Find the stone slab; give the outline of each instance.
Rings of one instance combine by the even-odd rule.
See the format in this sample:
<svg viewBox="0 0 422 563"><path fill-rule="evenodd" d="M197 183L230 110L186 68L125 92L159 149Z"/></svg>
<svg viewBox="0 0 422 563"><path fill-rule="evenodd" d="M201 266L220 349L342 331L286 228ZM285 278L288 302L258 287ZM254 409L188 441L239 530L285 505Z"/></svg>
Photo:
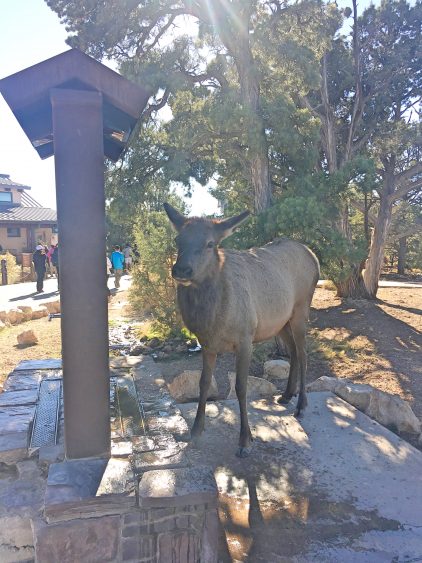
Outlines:
<svg viewBox="0 0 422 563"><path fill-rule="evenodd" d="M29 389L22 390L16 391L6 391L0 394L0 407L12 406L16 406L31 405L36 403L38 392L37 388L33 387Z"/></svg>
<svg viewBox="0 0 422 563"><path fill-rule="evenodd" d="M230 560L277 561L308 563L316 561L375 562L417 560L422 554L422 453L332 393L317 392L308 394L309 405L300 421L293 416L295 405L293 400L286 408L270 400L253 401L248 406L249 420L254 438L252 452L247 460L235 457L240 423L237 401L226 401L207 406L205 431L195 450L196 462L213 467L219 491L221 523L225 531ZM196 413L196 404L179 406L190 425ZM228 554L219 553L223 560Z"/></svg>
<svg viewBox="0 0 422 563"><path fill-rule="evenodd" d="M133 470L130 462L125 459L121 459L111 458L108 462L95 496L109 495L112 494L116 495L120 494L127 495L134 494L135 488L135 480Z"/></svg>
<svg viewBox="0 0 422 563"><path fill-rule="evenodd" d="M28 431L21 432L16 432L0 435L0 462L8 464L11 463L15 463L28 457L28 451L27 449L29 440Z"/></svg>
<svg viewBox="0 0 422 563"><path fill-rule="evenodd" d="M116 516L107 516L100 518L79 519L69 522L46 526L39 522L35 523L34 528L36 539L35 549L36 553L36 560L45 563L74 563L78 561L104 562L117 560L120 530L120 518Z"/></svg>
<svg viewBox="0 0 422 563"><path fill-rule="evenodd" d="M38 390L39 385L42 380L42 375L38 372L30 372L26 374L21 374L18 372L13 372L7 379L4 386L4 391L20 391L34 389Z"/></svg>
<svg viewBox="0 0 422 563"><path fill-rule="evenodd" d="M95 496L107 465L107 460L103 459L84 459L80 460L70 460L52 464L49 469L47 485L52 486L68 487L74 491L75 497L84 498Z"/></svg>
<svg viewBox="0 0 422 563"><path fill-rule="evenodd" d="M29 426L33 418L35 410L35 405L27 405L25 406L6 406L0 407L0 435L12 433L27 432L29 431Z"/></svg>
<svg viewBox="0 0 422 563"><path fill-rule="evenodd" d="M215 481L212 473L208 467L193 467L184 469L171 469L150 471L143 474L139 484L139 503L142 508L153 507L173 507L200 504L216 505L217 497L217 490Z"/></svg>
<svg viewBox="0 0 422 563"><path fill-rule="evenodd" d="M56 370L62 368L62 363L61 359L45 359L43 360L23 360L16 366L15 371L41 370L48 370L52 369Z"/></svg>
<svg viewBox="0 0 422 563"><path fill-rule="evenodd" d="M181 443L175 448L164 449L140 453L136 453L131 456L131 461L135 471L137 474L157 469L172 469L180 467L185 467L190 463L185 451L187 444L185 443Z"/></svg>
<svg viewBox="0 0 422 563"><path fill-rule="evenodd" d="M123 356L119 357L111 357L109 362L110 368L115 369L129 369L137 366L141 364L143 360L143 357Z"/></svg>

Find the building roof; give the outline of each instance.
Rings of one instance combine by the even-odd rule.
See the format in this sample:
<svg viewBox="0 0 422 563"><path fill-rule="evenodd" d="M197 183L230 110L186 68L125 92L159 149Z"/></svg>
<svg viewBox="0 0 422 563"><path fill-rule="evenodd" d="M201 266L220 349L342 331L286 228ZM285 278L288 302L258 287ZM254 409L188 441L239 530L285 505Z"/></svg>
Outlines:
<svg viewBox="0 0 422 563"><path fill-rule="evenodd" d="M31 190L30 186L24 185L16 182L10 179L10 175L8 174L0 173L0 186L6 186L4 187L10 188L14 187L20 189Z"/></svg>
<svg viewBox="0 0 422 563"><path fill-rule="evenodd" d="M55 210L47 208L37 207L26 207L22 206L20 207L0 208L0 224L5 222L10 223L22 222L41 223L51 223L55 224L57 221L57 214Z"/></svg>
<svg viewBox="0 0 422 563"><path fill-rule="evenodd" d="M22 192L21 201L21 205L18 206L14 205L9 206L4 204L0 205L0 223L20 223L24 222L33 223L57 223L57 212L52 209L43 207L31 196L27 192ZM5 174L0 174L0 185L7 185L7 187L16 187L30 189L29 187L21 185L11 181L9 176ZM8 180L7 184L4 182Z"/></svg>

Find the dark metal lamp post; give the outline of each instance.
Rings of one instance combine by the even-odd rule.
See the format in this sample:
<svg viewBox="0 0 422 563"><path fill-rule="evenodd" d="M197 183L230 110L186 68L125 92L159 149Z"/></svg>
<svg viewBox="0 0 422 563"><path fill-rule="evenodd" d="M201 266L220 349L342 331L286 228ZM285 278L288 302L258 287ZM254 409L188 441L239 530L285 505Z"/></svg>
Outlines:
<svg viewBox="0 0 422 563"><path fill-rule="evenodd" d="M60 276L65 446L66 457L70 459L109 455L110 449L108 331L105 242L104 155L114 162L120 157L148 99L147 92L78 50L71 50L1 80L0 91L35 149L43 159L55 154L56 193L60 250L59 255Z"/></svg>

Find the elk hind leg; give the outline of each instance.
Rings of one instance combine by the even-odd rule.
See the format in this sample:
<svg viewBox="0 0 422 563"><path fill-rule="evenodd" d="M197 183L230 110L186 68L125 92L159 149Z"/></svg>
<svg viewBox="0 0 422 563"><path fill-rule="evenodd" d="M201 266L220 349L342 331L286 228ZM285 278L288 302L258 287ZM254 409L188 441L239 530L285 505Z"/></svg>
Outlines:
<svg viewBox="0 0 422 563"><path fill-rule="evenodd" d="M204 429L205 421L205 414L206 402L216 361L216 354L203 349L202 353L203 359L203 366L200 381L200 391L197 411L194 423L191 432L191 438L193 439L198 438Z"/></svg>
<svg viewBox="0 0 422 563"><path fill-rule="evenodd" d="M287 386L281 397L277 400L279 404L288 404L293 396L297 394L298 365L298 361L295 341L291 329L290 322L288 322L279 333L276 337L276 340L282 340L286 347L290 357L290 363L289 376Z"/></svg>
<svg viewBox="0 0 422 563"><path fill-rule="evenodd" d="M239 442L239 447L236 453L237 456L242 458L247 457L250 453L253 440L248 421L247 406L247 383L251 358L252 352L252 340L242 343L236 353L236 383L235 388L239 404L241 424Z"/></svg>
<svg viewBox="0 0 422 563"><path fill-rule="evenodd" d="M302 312L298 313L294 315L290 321L293 336L296 347L298 371L299 377L299 394L295 414L296 417L300 417L307 405L306 388L305 390L306 380L307 361L306 348L306 329L307 313Z"/></svg>

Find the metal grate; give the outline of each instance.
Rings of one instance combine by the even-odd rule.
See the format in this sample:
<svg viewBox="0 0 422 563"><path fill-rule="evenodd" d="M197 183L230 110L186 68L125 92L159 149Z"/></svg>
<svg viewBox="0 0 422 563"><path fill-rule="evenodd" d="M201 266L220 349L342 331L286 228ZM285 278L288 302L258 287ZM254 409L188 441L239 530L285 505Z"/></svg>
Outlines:
<svg viewBox="0 0 422 563"><path fill-rule="evenodd" d="M40 385L36 411L32 431L30 443L30 448L54 445L57 443L58 422L60 406L61 384L61 380L57 379L52 379L48 380L43 380Z"/></svg>

